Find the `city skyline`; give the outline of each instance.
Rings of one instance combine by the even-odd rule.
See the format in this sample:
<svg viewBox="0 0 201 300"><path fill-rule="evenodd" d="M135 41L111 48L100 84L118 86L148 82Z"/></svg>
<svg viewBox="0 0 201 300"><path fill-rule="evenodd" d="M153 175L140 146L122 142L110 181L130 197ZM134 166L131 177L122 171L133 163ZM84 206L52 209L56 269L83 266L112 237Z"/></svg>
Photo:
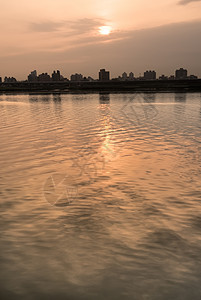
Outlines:
<svg viewBox="0 0 201 300"><path fill-rule="evenodd" d="M190 73L194 73L201 77L201 64L200 60L201 46L200 36L201 32L201 20L200 15L201 1L192 1L166 0L162 2L158 0L153 3L147 0L137 1L130 0L106 1L86 0L83 8L82 0L76 0L72 3L64 0L53 1L47 0L30 3L24 0L13 0L1 3L0 21L3 29L1 36L2 45L0 51L1 76L13 76L22 80L30 70L37 69L41 74L45 69L48 73L57 68L68 77L74 72L88 73L94 78L97 70L104 66L113 71L114 77L128 69L135 70L136 75L145 70L155 69L158 74L163 73L171 75L172 69L184 65Z"/></svg>
<svg viewBox="0 0 201 300"><path fill-rule="evenodd" d="M139 76L135 73L133 73L133 70L128 72L124 72L116 77L111 76L111 70L108 70L101 68L97 74L99 76L91 77L88 73L86 76L80 73L74 73L69 76L62 75L60 70L53 70L50 75L48 72L43 72L38 74L37 70L33 70L28 74L26 79L22 80L19 80L12 76L5 76L4 79L0 75L0 83L2 82L6 83L10 83L18 81L27 81L31 82L44 81L98 81L96 80L103 81L116 80L129 81L141 79L149 80L153 80L184 79L198 79L199 77L194 74L190 74L187 69L183 68L179 68L173 71L173 73L169 76L163 73L159 75L155 70L147 70L139 74Z"/></svg>

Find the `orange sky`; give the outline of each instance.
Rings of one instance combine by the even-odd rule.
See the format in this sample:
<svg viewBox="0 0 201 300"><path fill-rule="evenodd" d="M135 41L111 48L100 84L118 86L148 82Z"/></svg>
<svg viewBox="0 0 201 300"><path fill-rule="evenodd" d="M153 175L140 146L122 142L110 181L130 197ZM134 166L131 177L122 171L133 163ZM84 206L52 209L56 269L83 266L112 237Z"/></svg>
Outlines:
<svg viewBox="0 0 201 300"><path fill-rule="evenodd" d="M40 72L49 71L59 68L65 76L69 76L72 72L79 72L96 77L98 69L102 67L110 68L114 76L120 74L124 71L138 73L143 72L145 68L154 68L160 73L173 73L175 68L180 66L187 67L189 71L201 76L201 65L198 61L201 51L200 33L201 23L201 0L183 0L179 1L167 0L160 1L136 0L76 0L72 1L64 0L36 0L32 2L25 0L16 0L4 1L0 0L1 9L0 14L1 36L0 59L0 77L13 75L22 80L32 69L36 69ZM100 35L100 26L111 26L112 32L108 35ZM165 34L169 42L164 48L164 43L160 46L160 41L164 39ZM147 55L145 50L149 51Z"/></svg>

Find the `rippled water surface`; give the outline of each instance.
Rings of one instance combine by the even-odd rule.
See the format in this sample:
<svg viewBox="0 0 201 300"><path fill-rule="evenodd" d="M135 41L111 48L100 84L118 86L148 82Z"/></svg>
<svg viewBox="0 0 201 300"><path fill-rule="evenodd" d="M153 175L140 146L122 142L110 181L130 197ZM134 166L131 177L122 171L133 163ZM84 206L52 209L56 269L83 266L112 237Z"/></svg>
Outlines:
<svg viewBox="0 0 201 300"><path fill-rule="evenodd" d="M0 239L0 299L148 299L201 299L201 160L200 156L201 144L201 94L164 94L104 94L0 95L0 196L1 200Z"/></svg>

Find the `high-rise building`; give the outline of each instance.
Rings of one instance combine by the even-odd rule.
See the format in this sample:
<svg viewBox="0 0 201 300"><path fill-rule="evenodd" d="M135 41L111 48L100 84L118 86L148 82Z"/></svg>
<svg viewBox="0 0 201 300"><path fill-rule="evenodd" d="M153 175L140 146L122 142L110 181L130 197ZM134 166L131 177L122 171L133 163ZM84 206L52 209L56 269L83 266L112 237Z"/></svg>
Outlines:
<svg viewBox="0 0 201 300"><path fill-rule="evenodd" d="M83 75L82 74L74 73L76 74L72 74L70 78L71 78L71 81L78 81L76 82L81 81L83 80Z"/></svg>
<svg viewBox="0 0 201 300"><path fill-rule="evenodd" d="M31 72L28 76L28 81L31 82L36 82L38 79L37 75L37 71L35 70Z"/></svg>
<svg viewBox="0 0 201 300"><path fill-rule="evenodd" d="M50 75L46 73L43 73L38 76L38 80L41 82L51 81L51 79Z"/></svg>
<svg viewBox="0 0 201 300"><path fill-rule="evenodd" d="M178 79L187 79L187 70L182 68L181 68L175 71L175 78Z"/></svg>
<svg viewBox="0 0 201 300"><path fill-rule="evenodd" d="M125 81L128 79L127 74L125 71L122 75L122 80Z"/></svg>
<svg viewBox="0 0 201 300"><path fill-rule="evenodd" d="M109 81L110 79L110 72L105 70L106 69L100 69L99 74L99 81Z"/></svg>
<svg viewBox="0 0 201 300"><path fill-rule="evenodd" d="M52 80L55 81L60 81L61 79L61 75L59 70L56 71L58 72L54 71L53 70L52 76Z"/></svg>
<svg viewBox="0 0 201 300"><path fill-rule="evenodd" d="M131 72L129 74L129 79L130 81L134 80L134 74L135 73Z"/></svg>
<svg viewBox="0 0 201 300"><path fill-rule="evenodd" d="M155 80L156 78L156 72L154 71L148 70L150 71L146 70L148 71L144 72L144 79L147 80Z"/></svg>

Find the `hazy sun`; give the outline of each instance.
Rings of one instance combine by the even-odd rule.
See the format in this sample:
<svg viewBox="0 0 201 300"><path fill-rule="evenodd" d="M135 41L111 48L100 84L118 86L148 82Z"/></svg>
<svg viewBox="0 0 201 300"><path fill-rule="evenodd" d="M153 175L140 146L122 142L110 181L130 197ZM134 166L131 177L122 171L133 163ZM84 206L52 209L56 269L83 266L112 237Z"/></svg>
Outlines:
<svg viewBox="0 0 201 300"><path fill-rule="evenodd" d="M111 28L110 26L102 26L100 27L99 28L99 33L102 35L109 35L110 34L112 29Z"/></svg>

